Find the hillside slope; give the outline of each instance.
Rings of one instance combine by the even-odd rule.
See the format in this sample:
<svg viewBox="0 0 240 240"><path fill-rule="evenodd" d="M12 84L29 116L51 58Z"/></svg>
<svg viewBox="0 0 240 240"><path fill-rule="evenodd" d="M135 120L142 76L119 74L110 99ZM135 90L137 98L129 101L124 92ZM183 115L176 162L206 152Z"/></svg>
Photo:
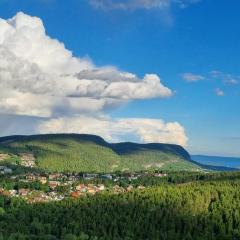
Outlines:
<svg viewBox="0 0 240 240"><path fill-rule="evenodd" d="M112 144L108 143L100 137L92 135L78 134L49 134L47 135L20 136L0 137L0 153L9 155L8 160L16 162L25 165L29 164L37 168L53 171L98 172L131 171L136 171L153 169L170 170L182 171L183 170L196 171L201 168L190 161L190 157L186 150L180 146L176 145L155 143L149 144L125 143L118 143Z"/></svg>

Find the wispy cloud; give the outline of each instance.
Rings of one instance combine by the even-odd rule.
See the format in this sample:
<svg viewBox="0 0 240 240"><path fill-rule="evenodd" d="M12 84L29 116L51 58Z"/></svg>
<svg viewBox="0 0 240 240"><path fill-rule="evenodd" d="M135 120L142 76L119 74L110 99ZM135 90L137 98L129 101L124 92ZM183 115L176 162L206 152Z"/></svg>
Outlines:
<svg viewBox="0 0 240 240"><path fill-rule="evenodd" d="M175 0L177 1L172 1L173 3L177 3L177 5L181 8L185 8L189 6L189 5L196 4L202 1L203 0Z"/></svg>
<svg viewBox="0 0 240 240"><path fill-rule="evenodd" d="M225 88L227 88L226 84L227 85L229 85L228 88L230 88L232 84L232 90L234 86L237 87L237 85L240 85L240 76L238 75L231 74L216 70L212 70L212 71L203 74L199 74L188 72L181 74L180 75L184 81L191 83L192 82L196 82L204 80L206 80L205 82L209 84L216 84L216 88L214 90L215 95L221 97L225 96Z"/></svg>
<svg viewBox="0 0 240 240"><path fill-rule="evenodd" d="M225 95L224 91L219 88L216 88L215 90L215 94L220 97L223 97Z"/></svg>
<svg viewBox="0 0 240 240"><path fill-rule="evenodd" d="M190 73L186 73L182 74L183 81L184 80L188 82L196 82L202 80L206 79L205 78L203 75Z"/></svg>
<svg viewBox="0 0 240 240"><path fill-rule="evenodd" d="M144 9L148 10L153 9L164 9L168 8L172 5L175 5L181 8L185 8L192 4L196 4L202 0L90 0L89 2L91 6L92 6L97 9L108 10L131 10Z"/></svg>
<svg viewBox="0 0 240 240"><path fill-rule="evenodd" d="M222 72L220 71L214 70L210 72L210 76L213 78L220 79L223 83L233 85L239 84L240 82L240 76L236 76L232 74Z"/></svg>

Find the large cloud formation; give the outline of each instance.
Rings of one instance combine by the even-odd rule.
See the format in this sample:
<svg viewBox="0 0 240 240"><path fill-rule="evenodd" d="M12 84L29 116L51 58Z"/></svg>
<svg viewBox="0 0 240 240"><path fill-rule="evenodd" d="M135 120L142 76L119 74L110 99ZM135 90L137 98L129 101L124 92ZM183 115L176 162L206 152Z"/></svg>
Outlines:
<svg viewBox="0 0 240 240"><path fill-rule="evenodd" d="M101 128L103 122L107 123L101 135L115 135L116 129L120 129L119 134L123 131L137 135L143 141L159 141L180 143L184 145L186 141L184 132L179 124L172 123L176 126L165 131L171 123L164 124L161 120L139 120L135 119L131 120L115 120L105 116L99 120L99 115L103 116L103 111L108 108L113 108L118 106L131 100L154 98L164 98L172 96L172 91L167 87L163 85L159 77L155 74L146 74L143 79L138 78L135 74L121 71L114 67L110 66L98 67L89 59L74 57L70 51L66 49L63 43L51 38L47 35L41 19L36 17L32 17L20 12L15 16L9 20L0 19L0 114L8 114L41 117L43 122L36 128L41 132L49 132L56 131L99 133L96 128L92 128L92 122L96 121ZM150 122L158 129L155 133L149 130ZM63 129L66 125L64 121L69 122L67 129ZM124 126L129 122L130 130ZM179 138L185 139L180 141L178 139L181 134L183 135ZM117 124L116 128L110 127ZM81 128L83 124L86 128ZM60 123L63 123L60 128Z"/></svg>
<svg viewBox="0 0 240 240"><path fill-rule="evenodd" d="M62 43L47 36L42 21L38 18L29 16L19 12L16 16L9 20L0 19L0 73L1 89L7 90L8 94L1 94L2 97L0 107L2 112L14 112L18 114L34 115L47 117L52 116L64 105L69 112L79 112L86 111L84 103L89 102L89 110L101 110L110 105L129 100L150 98L155 97L168 97L172 95L171 90L164 86L157 75L151 74L146 75L144 79L140 79L135 75L130 73L122 72L113 67L106 67L98 68L89 60L77 58L73 57L71 52L66 49ZM24 104L19 104L19 99L23 100Z"/></svg>

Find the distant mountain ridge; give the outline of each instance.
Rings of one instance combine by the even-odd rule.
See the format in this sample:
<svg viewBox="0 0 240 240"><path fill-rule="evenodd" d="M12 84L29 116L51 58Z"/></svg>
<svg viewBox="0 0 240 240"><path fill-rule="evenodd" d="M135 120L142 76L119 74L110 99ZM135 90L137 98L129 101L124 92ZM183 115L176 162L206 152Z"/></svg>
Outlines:
<svg viewBox="0 0 240 240"><path fill-rule="evenodd" d="M169 151L173 151L174 153L182 155L182 157L186 158L186 159L190 160L191 158L189 154L182 146L174 144L160 143L136 143L130 142L110 143L106 142L102 137L96 135L86 134L77 134L71 133L73 134L52 134L30 135L15 135L3 137L0 137L0 145L2 142L2 144L13 141L15 142L18 141L44 140L48 139L63 138L61 139L68 138L73 138L77 140L82 140L95 142L97 144L110 147L118 153L124 153L138 150L141 148L145 148L155 150L165 151L165 152Z"/></svg>
<svg viewBox="0 0 240 240"><path fill-rule="evenodd" d="M191 159L195 162L199 162L197 163L199 164L204 167L204 166L211 170L228 171L239 171L240 169L240 156L239 158L235 157L226 157L216 156L198 155L191 155Z"/></svg>
<svg viewBox="0 0 240 240"><path fill-rule="evenodd" d="M22 153L32 153L36 158L36 167L39 168L54 171L78 171L101 172L124 171L135 171L155 169L179 171L186 170L196 171L201 170L199 166L191 161L190 155L188 153L184 148L178 145L157 143L141 144L128 142L116 143L109 143L99 136L84 134L47 134L45 135L41 135L21 136L21 135L2 137L0 139L0 151L9 153L15 156L13 159L20 158ZM17 161L21 163L21 158Z"/></svg>
<svg viewBox="0 0 240 240"><path fill-rule="evenodd" d="M40 135L15 135L3 137L0 137L0 144L3 143L8 143L12 141L16 142L17 141L21 141L44 140L48 140L52 138L70 138L68 137L74 138L77 140L82 140L95 142L97 144L104 146L109 147L117 153L120 154L124 154L129 153L143 149L156 150L162 151L165 152L172 152L180 155L184 158L188 160L192 159L191 158L189 154L182 146L174 144L158 143L144 143L146 144L139 143L127 142L113 143L109 143L105 141L102 137L96 135L84 134L42 134Z"/></svg>

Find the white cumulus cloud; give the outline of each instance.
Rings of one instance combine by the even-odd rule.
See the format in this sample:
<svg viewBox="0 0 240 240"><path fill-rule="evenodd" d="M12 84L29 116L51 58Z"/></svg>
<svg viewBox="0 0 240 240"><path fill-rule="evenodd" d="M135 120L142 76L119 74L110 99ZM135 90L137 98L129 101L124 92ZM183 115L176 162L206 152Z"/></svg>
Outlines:
<svg viewBox="0 0 240 240"><path fill-rule="evenodd" d="M178 144L186 147L187 139L184 128L177 122L172 122L166 123L159 119L144 119L135 118L113 119L103 116L99 117L81 116L82 117L68 118L60 118L52 119L46 122L42 122L38 127L41 133L82 133L95 134L99 135L103 137L108 141L115 142L125 140L130 136L134 136L142 142L147 143L151 142L168 143Z"/></svg>
<svg viewBox="0 0 240 240"><path fill-rule="evenodd" d="M3 119L11 119L13 128L6 128L11 134L18 124L14 119L28 119L27 123L31 122L31 132L28 132L27 127L23 127L27 134L39 132L75 132L99 134L109 140L122 139L128 135L132 135L144 142L167 142L185 145L187 140L183 127L178 122L165 123L159 119L112 119L104 115L104 110L114 108L133 100L155 98L166 98L172 96L172 90L165 86L157 74L146 74L143 78L139 78L136 74L122 71L112 66L97 67L90 59L75 57L60 41L50 38L46 33L43 23L40 18L30 16L20 12L10 19L0 19L0 116L8 116ZM142 1L145 5L148 1ZM3 121L7 125L6 120Z"/></svg>
<svg viewBox="0 0 240 240"><path fill-rule="evenodd" d="M56 109L59 109L59 104L66 107L66 113L86 111L88 106L90 111L100 111L110 105L117 105L121 102L129 100L160 97L161 98L172 96L172 91L163 85L159 77L154 74L148 74L142 79L138 78L135 74L120 71L116 68L111 66L97 67L89 60L74 57L70 51L66 49L62 43L57 40L51 38L47 35L41 19L29 16L20 12L14 17L8 20L0 19L0 79L1 89L9 92L8 96L0 96L2 103L0 105L2 113L11 111L12 113L48 117L56 114ZM89 102L89 105L83 105L82 102ZM61 111L65 110L62 106Z"/></svg>

